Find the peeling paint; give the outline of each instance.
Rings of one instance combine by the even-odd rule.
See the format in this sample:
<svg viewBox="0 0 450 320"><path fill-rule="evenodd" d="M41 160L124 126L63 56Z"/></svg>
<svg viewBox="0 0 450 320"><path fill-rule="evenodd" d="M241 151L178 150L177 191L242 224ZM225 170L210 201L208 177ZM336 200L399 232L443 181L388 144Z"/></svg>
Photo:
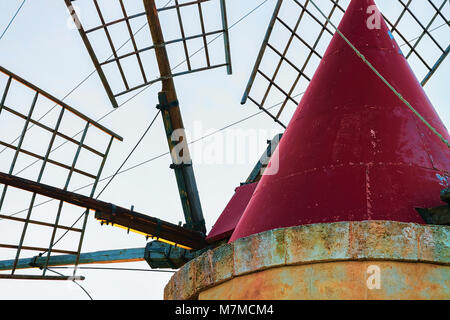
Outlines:
<svg viewBox="0 0 450 320"><path fill-rule="evenodd" d="M184 266L172 277L165 289L165 299L184 299L199 298L236 299L272 299L276 298L317 299L421 299L450 298L450 226L433 226L387 221L363 221L361 222L342 222L306 225L274 230L253 235L222 246L206 253ZM367 275L366 271L369 265L376 265L381 268L383 283L381 291L373 290L369 292L366 285Z"/></svg>
<svg viewBox="0 0 450 320"><path fill-rule="evenodd" d="M436 176L440 182L440 184L444 187L448 188L449 186L448 182L448 178L447 176L443 176L439 174L436 174Z"/></svg>

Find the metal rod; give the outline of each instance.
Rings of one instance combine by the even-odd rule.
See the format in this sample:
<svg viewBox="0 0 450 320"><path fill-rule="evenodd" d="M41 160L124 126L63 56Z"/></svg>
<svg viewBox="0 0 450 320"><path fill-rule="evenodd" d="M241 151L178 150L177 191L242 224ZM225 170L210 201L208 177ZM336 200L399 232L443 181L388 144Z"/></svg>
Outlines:
<svg viewBox="0 0 450 320"><path fill-rule="evenodd" d="M12 78L13 77L9 76L3 93L2 98L0 102L0 114L1 114L3 107L4 109L4 105L9 89L11 84Z"/></svg>
<svg viewBox="0 0 450 320"><path fill-rule="evenodd" d="M187 46L186 38L185 34L179 6L178 0L175 0L176 5L177 5L176 9L179 26L180 27L181 37L183 40L183 44L186 60L187 66L189 71L192 69L190 61L189 54Z"/></svg>
<svg viewBox="0 0 450 320"><path fill-rule="evenodd" d="M286 55L288 51L296 33L305 12L306 11L302 10L297 21L295 26L292 30L288 28L291 32L290 36L283 52L284 53L281 53L272 46L271 46L269 42L267 44L270 48L278 54L280 58L276 68L272 77L272 81L276 81L275 80L282 65L283 61L287 62L295 69L300 73L302 73L297 67L286 58ZM265 93L261 103L262 107L264 105L270 90L272 86L272 84L270 83ZM278 21L282 22L281 18L276 17ZM306 7L309 1L310 0L306 0L305 5Z"/></svg>
<svg viewBox="0 0 450 320"><path fill-rule="evenodd" d="M284 95L288 98L294 103L297 103L293 98L288 95L282 88L271 80L265 73L260 70L258 70L259 75L260 74L270 83L276 88ZM261 103L260 106L262 106Z"/></svg>
<svg viewBox="0 0 450 320"><path fill-rule="evenodd" d="M81 149L87 134L87 132L89 128L89 122L87 122L81 138L74 158L72 164L71 168L68 175L66 179L65 185L63 190L65 191L68 189L74 170L75 167L78 160ZM53 230L49 246L47 252L47 261L49 260L53 247L57 229L58 228L54 227ZM55 226L59 224L59 222L62 210L63 205L63 201L60 201L58 208L58 209L55 220ZM43 270L43 275L45 276L47 269L45 264L45 266Z"/></svg>
<svg viewBox="0 0 450 320"><path fill-rule="evenodd" d="M285 129L287 128L285 124L284 124L278 119L273 115L266 109L258 104L251 96L248 96L248 99L258 106L258 108L268 115L270 117L277 123L279 124Z"/></svg>
<svg viewBox="0 0 450 320"><path fill-rule="evenodd" d="M249 80L246 87L244 94L241 100L241 105L245 104L249 96L252 87L254 82L262 60L264 56L265 51L274 27L275 22L280 10L283 0L278 0L276 5L270 22L264 38L263 43L259 52L254 66Z"/></svg>
<svg viewBox="0 0 450 320"><path fill-rule="evenodd" d="M432 76L436 71L448 55L450 51L450 44L446 49L445 51L438 60L427 75L425 77L422 81L420 85L425 86Z"/></svg>
<svg viewBox="0 0 450 320"><path fill-rule="evenodd" d="M204 67L196 69L194 69L190 71L185 71L172 74L171 77L174 78L180 76L199 72L203 71L222 67L226 66L226 64L219 64L209 67ZM115 95L115 97L117 97L121 96L130 92L150 85L159 82L168 78L169 77L160 77L160 78L150 81L147 83L139 85L130 89L131 90L121 92Z"/></svg>
<svg viewBox="0 0 450 320"><path fill-rule="evenodd" d="M80 258L81 251L83 243L85 233L86 229L89 210L86 210L84 214L84 219L81 233L77 250L77 255L75 263L75 267L73 273L74 276L76 273ZM98 185L98 183L102 173L108 156L113 142L113 138L111 138L107 148L101 164L97 174L97 178L96 178L92 188L91 190L90 197L94 197L95 192Z"/></svg>
<svg viewBox="0 0 450 320"><path fill-rule="evenodd" d="M27 150L21 148L20 150L19 148L20 153L22 153L30 156L40 160L45 160L45 157L40 156ZM47 162L53 164L62 168L70 170L70 166L64 164L51 159L47 159ZM95 176L91 174L75 168L74 172L78 173L90 178L95 179ZM10 144L0 141L0 145L2 145L8 148L12 149L16 149L16 147Z"/></svg>
<svg viewBox="0 0 450 320"><path fill-rule="evenodd" d="M397 27L404 15L407 11L406 9L410 4L412 1L413 0L409 0L405 8L405 5L402 11L395 22L392 27L391 32L395 32L393 31L397 30Z"/></svg>
<svg viewBox="0 0 450 320"><path fill-rule="evenodd" d="M301 73L299 73L291 87L288 93L291 97L297 85L300 80L302 75L309 81L311 80L304 74L304 72L313 54L313 51L311 50L301 69ZM320 41L323 35L328 24L329 19L332 17L336 9L339 5L339 3L338 5L339 0L336 0L336 2L333 1L333 6L328 16L328 19L321 28L321 30L316 40L312 47L314 49L316 48ZM286 97L281 106L276 116L277 119L279 119L286 105L289 100L287 97Z"/></svg>
<svg viewBox="0 0 450 320"><path fill-rule="evenodd" d="M84 32L87 34L105 28L103 27L108 27L118 23L127 21L143 16L147 15L146 14L145 12L141 12L133 15L127 16L123 18L117 19L87 30ZM157 9L159 13L160 12L183 7L198 4L196 3L201 3L206 2L212 0L200 0L196 1L179 4L178 6L174 5L161 8Z"/></svg>
<svg viewBox="0 0 450 320"><path fill-rule="evenodd" d="M73 138L55 130L35 120L31 119L30 118L30 123L39 127L49 132L54 133L58 136L75 144L78 144L78 141ZM3 110L7 111L12 114L16 115L16 116L26 120L26 116L6 106L3 106ZM103 158L104 154L85 144L83 144L83 148ZM60 110L64 110L63 108Z"/></svg>
<svg viewBox="0 0 450 320"><path fill-rule="evenodd" d="M135 15L126 16L123 18L117 19L104 24L102 24L100 25L84 31L86 32L84 33L88 34L105 28L121 22L128 21L129 23L129 20L143 16L145 16L145 12L141 12L143 13L133 14Z"/></svg>
<svg viewBox="0 0 450 320"><path fill-rule="evenodd" d="M197 0L195 1L187 2L175 5L169 6L162 8L157 9L157 12L160 12L182 7L194 5L200 3L206 2L212 0Z"/></svg>
<svg viewBox="0 0 450 320"><path fill-rule="evenodd" d="M70 276L46 276L26 275L10 275L0 274L0 279L5 279L26 280L53 280L51 281L57 280L68 281L66 280L76 281L80 281L85 279L85 277L81 276L76 277Z"/></svg>
<svg viewBox="0 0 450 320"><path fill-rule="evenodd" d="M137 46L133 33L130 23L128 19L124 20L126 21L127 28L129 32L131 42L132 42L134 50L136 51L138 50ZM145 82L147 82L147 79L140 55L137 52L136 56L144 83ZM119 1L124 17L127 17L127 13L125 7L122 0Z"/></svg>
<svg viewBox="0 0 450 320"><path fill-rule="evenodd" d="M421 22L411 10L411 9L400 0L399 1L413 18L422 29L435 44L441 51L443 54L445 51L432 35L430 33L423 25ZM412 0L408 0L410 1Z"/></svg>
<svg viewBox="0 0 450 320"><path fill-rule="evenodd" d="M432 69L419 53L413 47L405 37L404 35L397 30L396 31L397 33L407 46L408 46L410 50L416 54L416 55L428 70L430 70ZM388 18L384 15L383 16L383 17L387 24L392 28L391 31L391 32L395 32L393 30L393 25Z"/></svg>
<svg viewBox="0 0 450 320"><path fill-rule="evenodd" d="M21 250L38 251L44 251L48 249L40 247L25 246L21 246ZM0 248L13 249L19 249L19 247L18 245L0 244ZM76 254L76 252L67 250L54 249L53 251L57 253L68 254Z"/></svg>
<svg viewBox="0 0 450 320"><path fill-rule="evenodd" d="M39 94L40 93L36 92L26 120L24 125L22 131L18 144L15 148L15 153L9 169L9 174L12 174L16 164L25 136L26 133L28 128L29 122L33 113ZM3 189L2 194L0 200L0 209L1 211L6 194L7 190L7 186L6 185Z"/></svg>
<svg viewBox="0 0 450 320"><path fill-rule="evenodd" d="M230 48L229 31L227 13L225 0L220 0L222 19L223 32L225 51L225 55L227 66L227 71L228 75L232 75L232 69L231 52Z"/></svg>
<svg viewBox="0 0 450 320"><path fill-rule="evenodd" d="M201 27L203 36L203 44L205 52L205 55L208 67L211 65L208 48L208 45L206 37L206 30L203 15L202 7L200 1L198 4L198 9L200 20Z"/></svg>
<svg viewBox="0 0 450 320"><path fill-rule="evenodd" d="M277 17L277 19L287 30L291 32L291 34L304 44L309 49L319 58L322 59L322 56L312 47L302 38L296 34L296 31L290 28L284 21ZM326 28L326 24L325 24L321 26ZM305 9L306 7L307 1L306 3L305 1Z"/></svg>
<svg viewBox="0 0 450 320"><path fill-rule="evenodd" d="M118 58L111 58L99 64L101 65L105 65L116 61L116 60L125 58L136 54L155 49L155 45L153 45L140 49L136 51L130 52L117 57ZM218 30L216 31L208 32L203 35L203 34L199 34L191 36L189 36L185 38L180 38L172 40L167 41L164 45L168 45L181 42L185 40L191 40L203 37L204 35L208 36L217 34L225 32L222 30ZM134 88L130 90L130 91L134 90Z"/></svg>
<svg viewBox="0 0 450 320"><path fill-rule="evenodd" d="M55 227L55 225L50 223L40 222L42 221L30 220L9 216L4 215L0 215L0 219L2 219L14 221L21 222L38 225L49 227ZM70 231L76 232L80 232L82 231L81 229L64 226L60 225L56 225L57 228Z"/></svg>
<svg viewBox="0 0 450 320"><path fill-rule="evenodd" d="M438 14L443 8L448 1L449 0L444 0L440 7L433 16L430 20L427 26L426 27L427 32L439 14ZM413 48L416 48L418 44L419 44L423 37L426 33L424 32L422 32L420 36L417 39L413 46ZM406 58L407 59L409 58L412 52L411 50L407 55Z"/></svg>
<svg viewBox="0 0 450 320"><path fill-rule="evenodd" d="M312 14L309 10L298 1L296 0L293 1L299 6L304 9L307 14L320 25L323 27L324 27L324 24L315 16L317 15ZM327 28L325 26L325 30L332 36L335 34Z"/></svg>
<svg viewBox="0 0 450 320"><path fill-rule="evenodd" d="M14 262L12 270L12 274L14 274L20 256L20 252L28 226L30 222L31 214L34 207L34 203L36 198L36 193L33 193L32 198L30 202L29 207L23 228L19 246ZM53 147L54 142L56 137L56 133L59 128L61 122L64 114L65 109L61 108L61 111L59 116L50 142L47 149L47 152L43 160L44 160L40 170L38 178L36 183L40 183L47 163L49 155ZM52 226L55 228L58 224Z"/></svg>
<svg viewBox="0 0 450 320"><path fill-rule="evenodd" d="M110 34L108 29L105 25L104 29L106 36L114 57L117 57L117 53ZM130 89L125 75L123 69L119 60L117 60L116 63L120 73L122 79L126 89ZM93 0L96 9L99 17L103 26L104 25L106 24L99 6L97 0Z"/></svg>
<svg viewBox="0 0 450 320"><path fill-rule="evenodd" d="M441 10L437 8L435 4L432 2L434 1L428 0L428 3L436 10L438 15L445 21L448 26L450 26L450 22L448 18L447 18L443 15ZM448 2L448 0L444 0L444 2Z"/></svg>

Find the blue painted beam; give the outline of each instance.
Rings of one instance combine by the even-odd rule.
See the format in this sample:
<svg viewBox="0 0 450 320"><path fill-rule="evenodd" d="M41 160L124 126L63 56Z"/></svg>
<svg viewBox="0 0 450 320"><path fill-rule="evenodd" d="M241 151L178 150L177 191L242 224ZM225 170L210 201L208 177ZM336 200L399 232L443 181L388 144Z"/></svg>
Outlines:
<svg viewBox="0 0 450 320"><path fill-rule="evenodd" d="M154 269L178 269L187 262L199 255L202 251L193 252L182 248L173 246L159 241L148 242L146 248L140 248L124 249L100 251L80 254L79 264L95 264L118 263L145 261ZM45 265L46 257L38 257L19 259L16 269L21 269L38 268ZM59 266L75 265L76 261L76 255L55 255L50 257L48 267ZM0 262L0 270L12 270L14 264L14 260L5 260Z"/></svg>
<svg viewBox="0 0 450 320"><path fill-rule="evenodd" d="M136 248L132 249L125 249L101 251L88 253L84 253L80 254L79 264L108 263L120 263L127 262L144 261L145 248ZM25 269L39 267L44 265L47 257L35 257L31 258L19 259L16 269ZM55 255L50 257L48 266L57 266L74 265L76 261L76 255ZM11 270L15 260L5 260L0 262L0 270Z"/></svg>

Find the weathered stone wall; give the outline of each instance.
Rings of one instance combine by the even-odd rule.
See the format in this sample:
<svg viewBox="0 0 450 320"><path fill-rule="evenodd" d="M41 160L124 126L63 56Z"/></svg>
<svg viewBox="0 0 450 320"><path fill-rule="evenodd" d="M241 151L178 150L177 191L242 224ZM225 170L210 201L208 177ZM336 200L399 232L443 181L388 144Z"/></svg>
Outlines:
<svg viewBox="0 0 450 320"><path fill-rule="evenodd" d="M445 226L434 226L386 221L365 221L309 225L269 231L238 240L207 252L184 266L174 275L165 288L165 299L450 299L450 228ZM380 268L381 288L372 290L367 287L368 269L373 264Z"/></svg>

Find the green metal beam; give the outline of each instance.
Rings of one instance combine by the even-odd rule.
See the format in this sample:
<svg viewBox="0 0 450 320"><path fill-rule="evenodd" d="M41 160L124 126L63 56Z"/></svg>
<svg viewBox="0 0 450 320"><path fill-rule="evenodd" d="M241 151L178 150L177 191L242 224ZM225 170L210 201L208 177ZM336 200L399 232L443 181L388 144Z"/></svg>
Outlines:
<svg viewBox="0 0 450 320"><path fill-rule="evenodd" d="M264 171L268 164L281 139L283 134L278 134L270 141L268 141L268 146L267 148L256 165L253 169L246 181L242 184L250 184L256 182L260 180L264 172Z"/></svg>
<svg viewBox="0 0 450 320"><path fill-rule="evenodd" d="M450 225L450 189L448 188L441 191L440 196L441 200L449 205L431 208L416 208L416 210L421 216L427 224L440 225Z"/></svg>
<svg viewBox="0 0 450 320"><path fill-rule="evenodd" d="M446 204L446 206L437 207L433 208L416 208L416 209L427 224L440 225L450 225L450 206Z"/></svg>
<svg viewBox="0 0 450 320"><path fill-rule="evenodd" d="M450 204L450 188L448 188L443 190L442 189L440 197L442 201L447 203Z"/></svg>

